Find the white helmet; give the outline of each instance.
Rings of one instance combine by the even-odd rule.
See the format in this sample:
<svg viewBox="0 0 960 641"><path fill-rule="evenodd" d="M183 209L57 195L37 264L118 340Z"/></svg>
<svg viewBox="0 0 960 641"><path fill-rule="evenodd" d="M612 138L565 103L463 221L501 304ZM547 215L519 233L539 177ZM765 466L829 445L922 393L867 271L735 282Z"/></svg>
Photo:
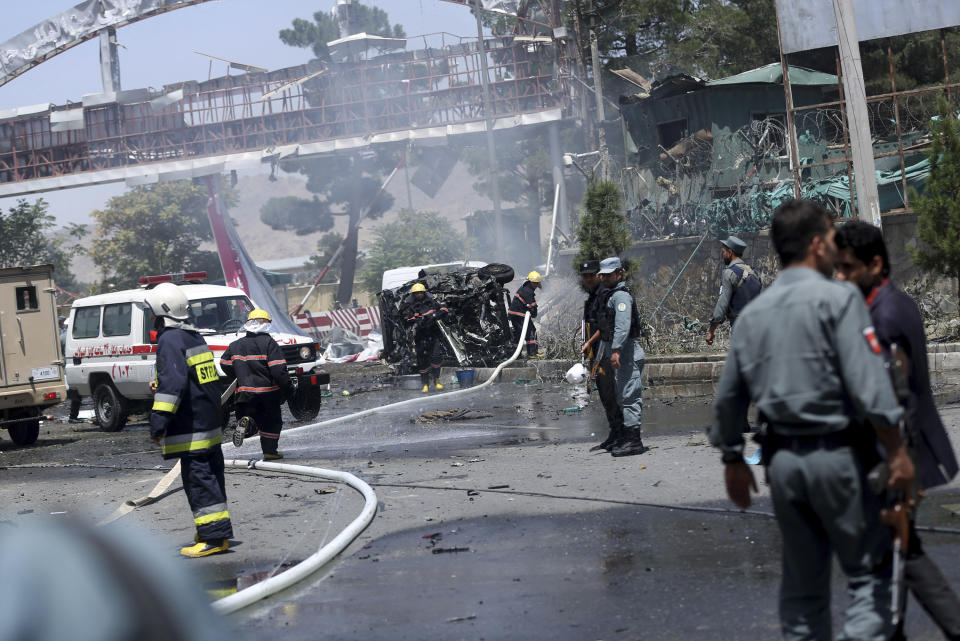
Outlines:
<svg viewBox="0 0 960 641"><path fill-rule="evenodd" d="M183 292L178 286L164 281L146 292L145 303L157 317L165 318L165 325L169 327L183 327L189 318L188 305L188 300Z"/></svg>

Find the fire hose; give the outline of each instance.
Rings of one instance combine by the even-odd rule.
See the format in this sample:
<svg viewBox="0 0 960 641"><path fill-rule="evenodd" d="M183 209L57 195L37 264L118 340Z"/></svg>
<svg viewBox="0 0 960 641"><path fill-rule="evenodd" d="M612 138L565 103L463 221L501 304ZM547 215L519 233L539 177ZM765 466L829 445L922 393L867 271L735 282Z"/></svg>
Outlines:
<svg viewBox="0 0 960 641"><path fill-rule="evenodd" d="M372 521L376 511L377 496L369 485L354 475L346 472L281 463L270 463L257 460L227 459L224 466L238 469L271 471L323 478L344 483L359 491L365 499L364 509L349 525L330 541L300 563L275 576L214 602L213 607L222 614L234 612L287 588L302 580L316 571L345 549ZM524 317L524 321L516 349L510 357L498 365L487 380L474 387L448 392L430 397L430 401L473 393L485 388L495 381L504 367L515 361L521 352L531 318L528 311ZM284 431L285 434L347 422L386 411L415 404L421 407L426 399L415 398ZM166 474L154 490L145 497L127 502L116 511L106 522L112 521L135 508L158 500L166 491L179 471L179 463ZM221 400L225 400L233 393L234 386L226 391Z"/></svg>

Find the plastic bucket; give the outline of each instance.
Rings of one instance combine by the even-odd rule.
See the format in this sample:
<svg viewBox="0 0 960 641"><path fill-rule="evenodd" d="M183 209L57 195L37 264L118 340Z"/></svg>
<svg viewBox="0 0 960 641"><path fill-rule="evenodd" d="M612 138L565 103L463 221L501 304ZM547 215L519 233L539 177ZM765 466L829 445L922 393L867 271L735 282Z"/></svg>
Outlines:
<svg viewBox="0 0 960 641"><path fill-rule="evenodd" d="M474 382L474 369L466 369L462 370L456 370L456 376L460 387L464 388L472 386Z"/></svg>

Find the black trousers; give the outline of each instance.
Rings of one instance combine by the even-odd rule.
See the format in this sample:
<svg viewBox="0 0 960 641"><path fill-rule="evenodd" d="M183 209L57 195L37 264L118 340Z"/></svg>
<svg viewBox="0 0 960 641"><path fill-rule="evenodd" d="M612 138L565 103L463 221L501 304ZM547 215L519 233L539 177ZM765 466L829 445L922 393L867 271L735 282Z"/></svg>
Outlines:
<svg viewBox="0 0 960 641"><path fill-rule="evenodd" d="M617 396L617 387L612 366L608 357L603 357L600 362L596 376L596 385L601 402L604 408L611 434L615 435L620 432L624 424L623 412Z"/></svg>
<svg viewBox="0 0 960 641"><path fill-rule="evenodd" d="M185 454L180 458L182 483L193 515L199 541L218 541L234 537L226 500L224 470L224 460L221 448L219 444L206 450Z"/></svg>
<svg viewBox="0 0 960 641"><path fill-rule="evenodd" d="M428 385L431 380L438 381L443 355L440 342L442 338L438 328L434 327L418 330L415 335L415 344L418 370L423 385Z"/></svg>
<svg viewBox="0 0 960 641"><path fill-rule="evenodd" d="M249 396L251 397L242 401L238 401L236 405L236 415L238 420L243 416L248 416L254 419L259 431L261 448L264 453L277 453L279 440L282 427L282 410L283 396L280 391L272 391ZM250 433L244 436L252 436Z"/></svg>
<svg viewBox="0 0 960 641"><path fill-rule="evenodd" d="M535 326L531 317L528 327L526 337L526 344L528 356L535 356L538 351L538 345ZM511 315L510 319L513 335L514 343L519 342L523 326L524 317L520 316Z"/></svg>

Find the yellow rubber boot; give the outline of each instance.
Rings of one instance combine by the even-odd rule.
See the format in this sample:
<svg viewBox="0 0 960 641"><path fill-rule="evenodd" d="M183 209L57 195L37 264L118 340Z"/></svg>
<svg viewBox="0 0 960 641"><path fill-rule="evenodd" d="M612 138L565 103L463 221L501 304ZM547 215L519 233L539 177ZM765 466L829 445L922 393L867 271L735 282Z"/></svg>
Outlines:
<svg viewBox="0 0 960 641"><path fill-rule="evenodd" d="M201 541L192 546L181 548L180 554L192 558L196 558L203 557L227 551L229 547L229 543L227 539L223 539L218 542Z"/></svg>
<svg viewBox="0 0 960 641"><path fill-rule="evenodd" d="M423 385L422 389L421 390L422 393L428 393L429 391L429 385Z"/></svg>
<svg viewBox="0 0 960 641"><path fill-rule="evenodd" d="M278 451L274 453L263 453L263 460L278 460L284 458L283 452Z"/></svg>
<svg viewBox="0 0 960 641"><path fill-rule="evenodd" d="M438 381L436 381L435 384L435 389L438 390L443 390L444 388L444 386Z"/></svg>

